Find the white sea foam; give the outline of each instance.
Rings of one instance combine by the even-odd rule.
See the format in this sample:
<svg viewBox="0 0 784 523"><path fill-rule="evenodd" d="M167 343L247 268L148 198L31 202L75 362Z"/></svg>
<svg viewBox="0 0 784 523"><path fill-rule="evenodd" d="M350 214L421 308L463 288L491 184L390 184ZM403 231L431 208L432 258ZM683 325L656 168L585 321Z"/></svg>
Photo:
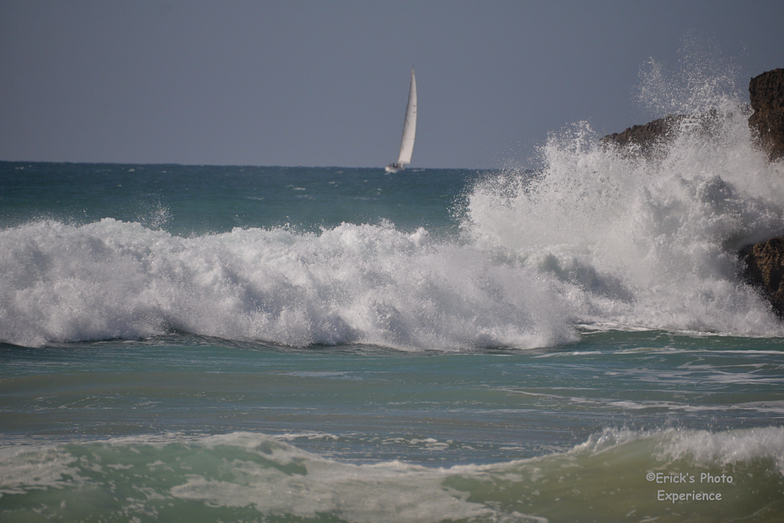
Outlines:
<svg viewBox="0 0 784 523"><path fill-rule="evenodd" d="M784 427L769 427L716 433L705 430L695 431L667 431L667 437L658 454L659 459L691 459L696 464L702 466L718 465L722 466L764 459L772 460L776 465L779 474L784 475Z"/></svg>
<svg viewBox="0 0 784 523"><path fill-rule="evenodd" d="M259 455L263 460L234 460L230 465L232 480L216 480L193 474L185 483L171 488L170 493L175 498L209 503L213 506L243 507L254 506L261 512L311 518L323 513L338 514L344 520L353 522L388 521L438 521L492 516L494 512L481 504L469 502L466 494L446 488L441 484L442 474L424 467L396 462L390 462L373 465L352 465L319 458L288 445L251 434L236 433L223 436L209 438L206 444L239 446ZM292 464L302 467L301 473L292 473L281 469Z"/></svg>
<svg viewBox="0 0 784 523"><path fill-rule="evenodd" d="M87 479L79 474L77 468L73 466L77 459L51 445L19 445L0 448L0 498L7 495L22 494L30 490L44 490L50 488L62 489L64 484L75 485L86 483Z"/></svg>
<svg viewBox="0 0 784 523"><path fill-rule="evenodd" d="M235 229L232 233L183 238L135 224L108 219L78 227L49 220L0 231L0 339L12 343L34 347L53 341L146 337L172 329L230 339L255 339L296 346L358 342L410 349L448 349L490 345L526 347L565 343L575 336L560 298L530 269L501 262L474 248L433 242L424 229L406 234L389 225L376 226L346 224L314 234L282 229Z"/></svg>
<svg viewBox="0 0 784 523"><path fill-rule="evenodd" d="M692 467L721 467L738 464L750 464L760 460L770 460L775 464L778 474L784 476L784 427L762 427L751 429L742 429L718 432L703 430L677 429L666 429L651 431L636 431L625 429L609 428L592 435L583 443L574 447L568 454L576 456L593 456L613 450L617 450L631 444L644 443L653 458L659 462L670 463L677 460L687 460Z"/></svg>
<svg viewBox="0 0 784 523"><path fill-rule="evenodd" d="M768 304L739 278L742 268L736 253L742 246L784 234L784 163L769 164L764 154L753 145L748 124L749 109L720 87L722 82L689 77L687 94L692 97L674 109L711 109L708 126L695 124L699 119L684 119L672 138L648 158L604 144L585 121L552 138L542 147L543 169L537 173L512 170L480 181L468 197L462 229L473 244L520 260L520 264L550 279L572 314L582 322L660 329L773 336L784 334L780 323L771 316Z"/></svg>

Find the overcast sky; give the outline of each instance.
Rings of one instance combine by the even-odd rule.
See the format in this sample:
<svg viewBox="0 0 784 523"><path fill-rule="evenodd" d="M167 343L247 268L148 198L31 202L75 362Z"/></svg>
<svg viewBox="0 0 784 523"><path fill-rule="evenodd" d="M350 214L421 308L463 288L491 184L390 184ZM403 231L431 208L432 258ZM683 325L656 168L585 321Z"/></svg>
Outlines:
<svg viewBox="0 0 784 523"><path fill-rule="evenodd" d="M780 1L442 1L144 1L78 1L0 0L0 160L245 165L380 167L397 158L411 69L416 66L419 118L412 167L494 168L512 162L527 164L550 133L585 119L600 134L616 132L659 116L636 100L641 76L651 58L676 70L686 41L696 41L709 51L710 62L732 66L740 91L747 96L748 78L784 65L784 3Z"/></svg>

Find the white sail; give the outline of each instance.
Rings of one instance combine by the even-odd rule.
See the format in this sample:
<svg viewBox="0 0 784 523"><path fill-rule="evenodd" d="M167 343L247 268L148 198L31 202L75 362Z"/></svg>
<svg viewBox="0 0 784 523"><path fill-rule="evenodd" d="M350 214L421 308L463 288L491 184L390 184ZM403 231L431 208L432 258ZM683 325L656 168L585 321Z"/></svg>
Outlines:
<svg viewBox="0 0 784 523"><path fill-rule="evenodd" d="M408 101L405 118L402 138L398 162L401 166L409 163L410 165L414 146L416 131L417 109L417 100L416 83L414 69L412 68L410 88Z"/></svg>

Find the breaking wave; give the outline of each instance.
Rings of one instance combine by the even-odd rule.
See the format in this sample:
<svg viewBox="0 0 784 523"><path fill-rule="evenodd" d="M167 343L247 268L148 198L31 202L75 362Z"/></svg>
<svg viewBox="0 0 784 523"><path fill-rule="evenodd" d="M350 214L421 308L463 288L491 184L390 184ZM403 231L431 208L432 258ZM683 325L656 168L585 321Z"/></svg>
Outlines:
<svg viewBox="0 0 784 523"><path fill-rule="evenodd" d="M599 137L585 121L551 136L541 150L544 168L536 172L510 170L480 182L468 196L462 229L473 245L514 257L519 264L551 279L569 304L568 311L581 322L652 328L773 336L782 335L781 325L770 315L769 306L740 277L743 267L736 254L741 247L784 233L784 163L769 163L754 145L748 123L750 109L740 99L732 81L685 58L673 80L655 61L642 75L641 94L656 111L685 111L667 137L642 150L640 145L618 146Z"/></svg>
<svg viewBox="0 0 784 523"><path fill-rule="evenodd" d="M540 346L567 342L575 337L560 299L533 271L489 260L485 253L472 248L432 241L424 229L404 234L390 225L377 226L345 224L319 233L299 233L286 229L236 229L229 233L183 238L135 224L108 219L82 226L72 226L51 220L0 231L0 288L0 332L6 342L33 347L56 341L147 337L173 330L237 340L251 339L289 345L364 343L403 348L451 349L483 345Z"/></svg>

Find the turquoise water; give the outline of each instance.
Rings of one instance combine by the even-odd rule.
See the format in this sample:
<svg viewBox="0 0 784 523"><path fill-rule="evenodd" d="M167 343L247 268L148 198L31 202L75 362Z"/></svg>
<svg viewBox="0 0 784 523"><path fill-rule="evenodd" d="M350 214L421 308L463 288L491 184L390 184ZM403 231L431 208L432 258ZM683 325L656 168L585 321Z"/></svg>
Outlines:
<svg viewBox="0 0 784 523"><path fill-rule="evenodd" d="M322 520L327 521L532 521L679 520L718 521L751 516L753 521L776 521L784 507L783 398L784 353L778 341L671 335L659 332L633 333L585 333L581 342L566 347L525 351L496 350L456 353L402 353L375 347L329 347L293 349L176 335L135 342L94 342L30 349L7 346L2 350L3 445L0 451L4 474L0 504L6 521L35 521L43 517L71 521L226 521ZM714 496L707 500L664 501L658 498L678 493ZM659 474L660 482L646 480L647 474Z"/></svg>
<svg viewBox="0 0 784 523"><path fill-rule="evenodd" d="M765 426L784 415L784 393L781 388L784 358L777 340L745 340L680 336L657 332L634 333L584 333L582 341L567 347L524 351L488 350L454 353L405 353L367 346L295 349L183 336L169 336L143 341L112 341L29 349L7 346L2 350L4 434L15 437L34 436L61 440L141 436L154 432L191 434L252 431L298 440L302 448L352 461L382 461L398 459L423 464L451 465L510 461L571 447L610 426L642 431L665 428L727 430Z"/></svg>
<svg viewBox="0 0 784 523"><path fill-rule="evenodd" d="M430 170L430 175L421 176L422 170L406 170L392 178L374 169L192 166L174 165L28 164L21 163L3 163L2 205L0 219L5 226L19 225L31 219L54 219L72 224L90 223L108 217L140 224L183 236L228 232L237 227L274 227L289 226L301 231L318 231L320 227L335 227L344 222L377 224L383 219L389 220L403 231L424 226L432 230L453 229L455 224L450 215L452 203L478 173L465 170Z"/></svg>
<svg viewBox="0 0 784 523"><path fill-rule="evenodd" d="M0 163L0 511L3 521L729 521L777 521L784 507L784 329L763 299L741 279L737 247L784 231L781 165L769 165L750 144L743 118L727 115L721 140L701 141L685 132L657 162L637 161L597 145L586 125L547 143L540 171L407 170L392 176L375 169Z"/></svg>

